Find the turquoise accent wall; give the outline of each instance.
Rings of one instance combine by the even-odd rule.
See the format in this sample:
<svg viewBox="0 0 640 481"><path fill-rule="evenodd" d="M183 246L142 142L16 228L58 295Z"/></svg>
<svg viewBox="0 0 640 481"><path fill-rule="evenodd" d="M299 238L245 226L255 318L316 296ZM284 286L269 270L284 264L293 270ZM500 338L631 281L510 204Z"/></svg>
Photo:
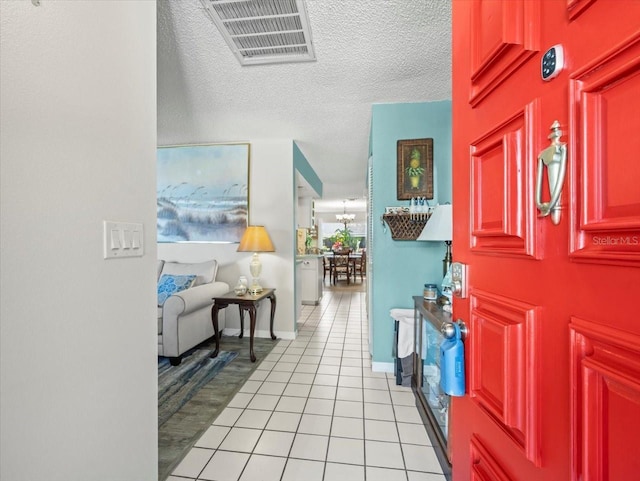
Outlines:
<svg viewBox="0 0 640 481"><path fill-rule="evenodd" d="M293 157L294 173L296 169L305 179L320 197L322 197L323 190L323 186L322 182L294 140L293 145Z"/></svg>
<svg viewBox="0 0 640 481"><path fill-rule="evenodd" d="M429 204L452 202L451 100L437 102L402 104L374 104L372 108L371 135L370 144L373 160L373 196L371 209L373 220L373 249L368 254L372 256L373 268L373 282L370 288L371 302L370 323L373 330L373 362L392 363L393 325L389 312L392 308L413 308L412 295L422 295L423 285L428 282L440 284L442 280L442 260L445 254L444 243L392 240L388 226L385 231L380 220L387 206L409 206L409 201L398 201L396 187L396 157L397 141L403 139L434 138L434 198Z"/></svg>
<svg viewBox="0 0 640 481"><path fill-rule="evenodd" d="M293 236L292 242L294 255L294 263L296 267L294 274L295 309L296 319L298 314L297 310L300 303L300 297L301 293L297 287L298 285L298 271L297 266L298 262L295 258L296 254L297 238L297 223L298 215L297 211L298 207L297 191L296 186L296 172L300 174L309 184L314 191L321 197L323 192L323 184L319 177L306 158L294 140L292 144L293 148L292 152L293 162L292 181L294 197L293 200L294 210L292 230ZM297 322L294 322L294 329L297 337Z"/></svg>

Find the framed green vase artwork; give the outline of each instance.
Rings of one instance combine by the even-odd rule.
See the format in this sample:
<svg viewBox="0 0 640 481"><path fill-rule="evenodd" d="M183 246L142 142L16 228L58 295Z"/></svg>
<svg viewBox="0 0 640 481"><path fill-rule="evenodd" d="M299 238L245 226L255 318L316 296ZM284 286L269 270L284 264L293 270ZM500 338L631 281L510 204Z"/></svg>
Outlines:
<svg viewBox="0 0 640 481"><path fill-rule="evenodd" d="M398 140L397 145L397 200L409 200L416 197L424 197L427 199L433 199L434 195L433 188L433 138L426 138L424 139L416 139Z"/></svg>

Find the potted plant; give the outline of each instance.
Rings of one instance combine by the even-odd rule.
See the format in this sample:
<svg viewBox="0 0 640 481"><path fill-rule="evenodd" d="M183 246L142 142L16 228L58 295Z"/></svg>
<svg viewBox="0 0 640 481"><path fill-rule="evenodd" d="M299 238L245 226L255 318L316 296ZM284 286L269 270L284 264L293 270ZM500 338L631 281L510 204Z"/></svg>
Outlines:
<svg viewBox="0 0 640 481"><path fill-rule="evenodd" d="M409 177L412 189L418 189L419 186L420 176L424 174L425 168L421 167L421 155L418 149L414 148L411 153L410 158L409 166L405 169L407 174Z"/></svg>
<svg viewBox="0 0 640 481"><path fill-rule="evenodd" d="M340 229L336 230L335 234L330 238L333 243L332 248L333 251L341 251L346 248L355 248L354 244L356 240L353 237L349 229L345 227L344 229Z"/></svg>

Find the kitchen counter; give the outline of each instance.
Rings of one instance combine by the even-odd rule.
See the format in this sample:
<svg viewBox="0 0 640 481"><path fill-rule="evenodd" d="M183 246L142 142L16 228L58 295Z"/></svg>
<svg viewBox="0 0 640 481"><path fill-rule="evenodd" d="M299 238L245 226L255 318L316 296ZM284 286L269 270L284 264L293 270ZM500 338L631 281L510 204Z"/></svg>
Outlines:
<svg viewBox="0 0 640 481"><path fill-rule="evenodd" d="M314 254L302 255L296 257L296 263L301 262L300 274L301 286L300 297L302 304L306 304L317 305L322 297L323 283L323 272L322 255Z"/></svg>

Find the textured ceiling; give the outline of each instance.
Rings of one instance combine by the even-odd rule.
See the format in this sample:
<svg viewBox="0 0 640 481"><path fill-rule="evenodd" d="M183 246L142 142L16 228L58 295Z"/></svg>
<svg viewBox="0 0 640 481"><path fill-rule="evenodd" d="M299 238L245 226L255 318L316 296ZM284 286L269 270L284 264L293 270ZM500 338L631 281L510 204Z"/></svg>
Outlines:
<svg viewBox="0 0 640 481"><path fill-rule="evenodd" d="M219 32L207 16L199 0L158 0L158 141L160 145L238 141L257 139L294 139L323 182L324 200L341 199L364 197L365 191L371 109L374 103L417 102L451 99L451 6L448 0L306 0L317 62L242 67L230 51Z"/></svg>

